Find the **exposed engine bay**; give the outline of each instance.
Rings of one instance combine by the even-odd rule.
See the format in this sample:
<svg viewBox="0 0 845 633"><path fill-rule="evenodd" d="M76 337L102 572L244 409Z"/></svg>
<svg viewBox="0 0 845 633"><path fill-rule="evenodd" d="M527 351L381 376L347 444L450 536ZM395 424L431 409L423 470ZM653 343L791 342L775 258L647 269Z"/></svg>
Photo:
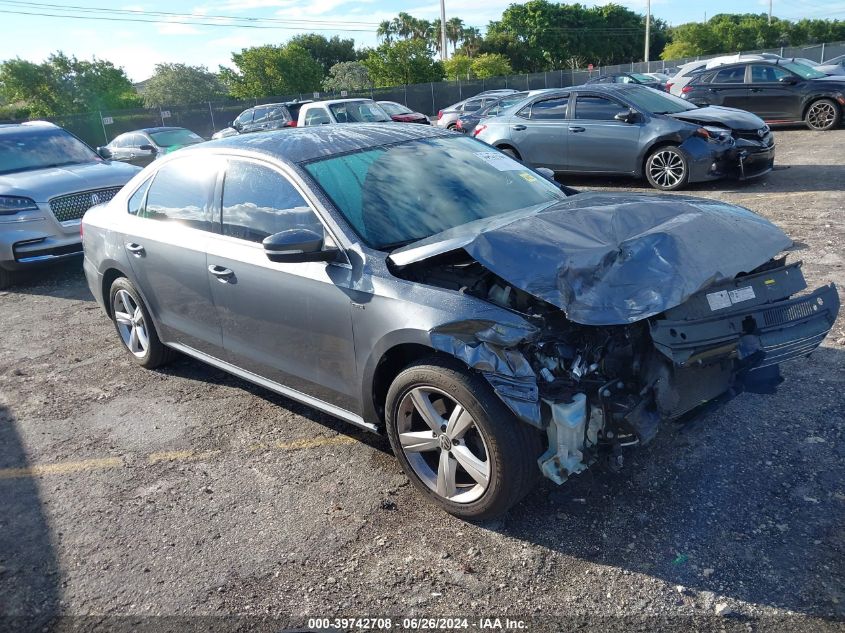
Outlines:
<svg viewBox="0 0 845 633"><path fill-rule="evenodd" d="M840 303L833 284L791 299L807 287L798 263L786 264L785 258L771 260L748 273L741 273L731 280L713 283L678 306L635 322L615 325L584 325L571 321L561 309L502 279L462 249L458 249L399 267L394 272L405 279L473 296L518 313L536 329L510 333L489 322L467 321L432 330L433 346L456 356L482 372L505 403L523 421L545 430L549 448L538 462L545 476L560 484L599 459L615 470L623 464L622 448L651 441L661 422L680 419L707 402L730 398L743 391L771 392L780 381L779 363L808 354L818 346L834 323Z"/></svg>

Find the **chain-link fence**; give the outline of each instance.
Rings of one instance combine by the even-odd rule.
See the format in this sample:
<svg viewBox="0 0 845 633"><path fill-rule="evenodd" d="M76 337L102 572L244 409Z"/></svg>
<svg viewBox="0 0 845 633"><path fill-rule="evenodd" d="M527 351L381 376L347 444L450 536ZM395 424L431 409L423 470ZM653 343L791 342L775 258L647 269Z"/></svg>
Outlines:
<svg viewBox="0 0 845 633"><path fill-rule="evenodd" d="M240 101L231 100L190 105L147 109L104 111L58 117L52 120L94 146L105 145L119 134L135 129L165 125L185 127L206 138L226 127L245 109L261 104L287 101L347 97L364 97L401 103L413 110L433 116L441 109L487 90L506 88L521 90L564 87L583 84L592 76L621 72L660 72L690 61L713 58L719 54L666 61L636 62L586 69L569 69L475 80L437 82L337 93L320 92L280 96ZM818 63L845 54L845 42L837 42L743 52L748 54L773 53L786 57L804 58Z"/></svg>

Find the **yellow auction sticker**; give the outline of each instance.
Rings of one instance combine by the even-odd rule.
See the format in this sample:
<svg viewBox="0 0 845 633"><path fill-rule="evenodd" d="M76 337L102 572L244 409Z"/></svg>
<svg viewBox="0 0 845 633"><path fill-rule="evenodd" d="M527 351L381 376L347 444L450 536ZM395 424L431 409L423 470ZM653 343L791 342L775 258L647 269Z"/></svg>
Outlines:
<svg viewBox="0 0 845 633"><path fill-rule="evenodd" d="M520 172L519 175L521 177L528 182L532 183L537 181L537 180L534 176L527 172Z"/></svg>

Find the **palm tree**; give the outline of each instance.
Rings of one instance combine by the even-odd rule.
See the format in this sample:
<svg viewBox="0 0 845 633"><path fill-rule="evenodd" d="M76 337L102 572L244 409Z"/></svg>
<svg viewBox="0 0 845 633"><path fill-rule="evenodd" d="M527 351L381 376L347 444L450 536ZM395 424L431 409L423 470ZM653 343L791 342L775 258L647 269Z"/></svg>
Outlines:
<svg viewBox="0 0 845 633"><path fill-rule="evenodd" d="M479 51L482 40L479 28L474 27L470 27L465 29L464 30L462 35L463 45L463 49L467 56L471 58Z"/></svg>
<svg viewBox="0 0 845 633"><path fill-rule="evenodd" d="M377 29L376 34L378 38L388 44L392 43L392 38L395 33L392 22L387 20L380 22L380 23Z"/></svg>
<svg viewBox="0 0 845 633"><path fill-rule="evenodd" d="M414 18L411 27L411 38L416 40L417 39L427 40L431 27L431 23L424 19L418 19Z"/></svg>
<svg viewBox="0 0 845 633"><path fill-rule="evenodd" d="M393 22L396 26L396 33L404 39L408 39L412 32L415 19L414 17L405 12L400 12Z"/></svg>
<svg viewBox="0 0 845 633"><path fill-rule="evenodd" d="M446 23L446 33L448 41L452 43L453 51L456 50L458 41L460 41L463 35L464 27L463 19L456 17L449 19Z"/></svg>
<svg viewBox="0 0 845 633"><path fill-rule="evenodd" d="M436 53L441 54L442 48L441 20L437 18L431 23L431 27L429 33L429 40Z"/></svg>

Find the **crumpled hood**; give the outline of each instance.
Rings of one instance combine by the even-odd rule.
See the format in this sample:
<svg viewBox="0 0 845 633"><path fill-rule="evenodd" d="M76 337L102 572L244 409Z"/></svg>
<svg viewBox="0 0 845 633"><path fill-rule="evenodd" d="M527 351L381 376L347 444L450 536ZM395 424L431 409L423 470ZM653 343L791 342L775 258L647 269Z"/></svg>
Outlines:
<svg viewBox="0 0 845 633"><path fill-rule="evenodd" d="M507 215L463 225L394 251L389 259L399 267L460 248L491 271L519 289L562 309L570 320L587 325L610 325L637 322L681 304L695 293L717 282L755 269L791 245L791 240L769 221L744 208L712 200L672 195L619 193L580 193L541 211Z"/></svg>
<svg viewBox="0 0 845 633"><path fill-rule="evenodd" d="M765 126L765 122L758 116L749 112L733 108L717 106L709 106L687 111L668 115L673 118L697 124L720 124L736 130L756 130Z"/></svg>

